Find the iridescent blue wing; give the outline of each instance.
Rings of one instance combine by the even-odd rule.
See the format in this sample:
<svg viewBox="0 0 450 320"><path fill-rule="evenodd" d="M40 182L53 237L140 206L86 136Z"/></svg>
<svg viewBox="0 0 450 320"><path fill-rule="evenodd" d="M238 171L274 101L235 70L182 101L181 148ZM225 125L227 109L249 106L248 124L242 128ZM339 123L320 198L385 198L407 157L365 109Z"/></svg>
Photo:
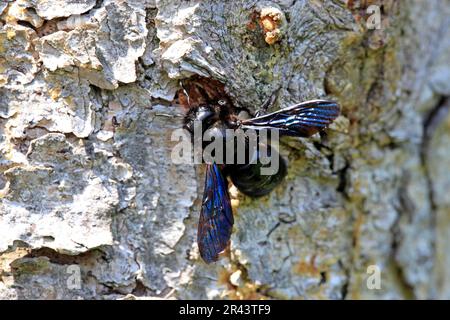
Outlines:
<svg viewBox="0 0 450 320"><path fill-rule="evenodd" d="M215 163L211 165L207 164L205 186L201 211L199 220L198 229L197 240L201 256L206 263L210 263L216 261L219 255L226 247L231 236L232 228L234 220L233 219L232 210L226 180L218 167Z"/></svg>
<svg viewBox="0 0 450 320"><path fill-rule="evenodd" d="M336 102L324 100L314 100L308 101L267 114L254 118L241 121L242 129L253 129L257 130L266 129L277 129L281 135L285 135L303 137L308 137L324 129L333 122L340 112L339 106Z"/></svg>

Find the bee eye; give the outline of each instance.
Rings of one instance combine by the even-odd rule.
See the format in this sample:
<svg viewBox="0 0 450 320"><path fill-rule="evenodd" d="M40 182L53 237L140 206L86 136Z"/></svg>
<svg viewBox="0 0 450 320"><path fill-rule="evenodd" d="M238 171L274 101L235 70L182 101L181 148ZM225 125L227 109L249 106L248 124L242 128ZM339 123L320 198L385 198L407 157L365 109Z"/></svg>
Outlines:
<svg viewBox="0 0 450 320"><path fill-rule="evenodd" d="M226 101L224 100L220 100L219 99L218 104L222 106L226 105Z"/></svg>

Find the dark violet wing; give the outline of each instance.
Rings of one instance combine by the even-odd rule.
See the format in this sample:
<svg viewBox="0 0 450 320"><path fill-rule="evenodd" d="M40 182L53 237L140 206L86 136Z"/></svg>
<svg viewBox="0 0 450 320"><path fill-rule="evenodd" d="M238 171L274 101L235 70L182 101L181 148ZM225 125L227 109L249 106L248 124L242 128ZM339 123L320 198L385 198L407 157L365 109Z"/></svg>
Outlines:
<svg viewBox="0 0 450 320"><path fill-rule="evenodd" d="M339 115L340 111L339 105L335 102L326 100L312 100L279 110L275 112L254 118L242 121L242 128L259 130L264 129L277 129L281 135L285 135L303 137L308 137L324 129L333 122L335 118Z"/></svg>
<svg viewBox="0 0 450 320"><path fill-rule="evenodd" d="M198 229L197 240L201 256L206 263L210 263L216 261L220 253L226 248L232 232L233 220L232 210L226 180L218 167L215 163L211 165L207 164L205 187L201 211L199 220Z"/></svg>

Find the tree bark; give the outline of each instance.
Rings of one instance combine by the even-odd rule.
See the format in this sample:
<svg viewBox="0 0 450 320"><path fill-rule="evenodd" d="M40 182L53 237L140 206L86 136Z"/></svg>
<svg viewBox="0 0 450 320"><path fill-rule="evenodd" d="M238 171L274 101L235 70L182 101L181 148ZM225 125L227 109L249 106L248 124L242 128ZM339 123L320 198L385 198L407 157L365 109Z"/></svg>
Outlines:
<svg viewBox="0 0 450 320"><path fill-rule="evenodd" d="M450 298L450 174L450 99L450 0L373 1L303 0L252 1L110 0L1 1L0 10L0 299L132 299L136 298L269 299ZM280 151L289 163L286 181L267 197L255 200L230 189L236 216L230 247L217 263L207 265L201 261L195 240L203 189L204 166L173 164L170 155L176 141L171 141L171 133L182 126L184 110L174 100L181 81L196 75L220 81L235 104L254 110L280 87L274 110L303 101L325 97L339 101L343 112L325 134L308 139L282 138ZM380 28L375 28L379 11Z"/></svg>

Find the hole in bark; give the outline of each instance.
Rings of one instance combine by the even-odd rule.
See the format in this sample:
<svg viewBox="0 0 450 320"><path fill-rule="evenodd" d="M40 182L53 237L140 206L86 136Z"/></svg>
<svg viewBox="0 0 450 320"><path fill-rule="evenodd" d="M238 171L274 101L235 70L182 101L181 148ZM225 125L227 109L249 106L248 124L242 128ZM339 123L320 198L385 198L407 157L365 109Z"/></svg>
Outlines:
<svg viewBox="0 0 450 320"><path fill-rule="evenodd" d="M39 37L43 37L56 32L58 31L57 22L64 20L61 18L54 18L56 19L49 20L45 22L44 23L41 27L35 29L38 36Z"/></svg>
<svg viewBox="0 0 450 320"><path fill-rule="evenodd" d="M102 7L104 1L102 0L97 0L95 6L94 5L93 9L97 9L101 7Z"/></svg>
<svg viewBox="0 0 450 320"><path fill-rule="evenodd" d="M217 80L209 78L195 76L188 79L182 81L182 87L176 94L174 102L176 104L178 104L187 109L200 106L206 104L210 101L229 100L225 90L225 85Z"/></svg>
<svg viewBox="0 0 450 320"><path fill-rule="evenodd" d="M346 297L347 296L350 283L350 270L345 267L343 262L340 260L338 260L338 264L341 269L344 270L346 276L346 280L341 289L341 298L343 301Z"/></svg>
<svg viewBox="0 0 450 320"><path fill-rule="evenodd" d="M16 24L18 24L25 27L33 29L35 29L33 25L27 21L20 20L16 22L18 23Z"/></svg>
<svg viewBox="0 0 450 320"><path fill-rule="evenodd" d="M147 289L144 285L140 280L136 280L136 285L132 292L133 295L136 296L146 296L147 294Z"/></svg>
<svg viewBox="0 0 450 320"><path fill-rule="evenodd" d="M79 264L83 262L83 261L87 261L93 259L101 258L105 254L97 249L89 250L85 252L76 255L72 255L60 253L50 248L46 247L43 247L39 249L34 249L30 251L30 253L23 257L28 258L47 257L51 263L63 265ZM43 238L52 238L54 241L54 238L50 236L46 236Z"/></svg>
<svg viewBox="0 0 450 320"><path fill-rule="evenodd" d="M343 169L342 169L338 171L339 183L336 190L344 195L344 196L348 197L347 192L346 194L347 182L347 172L349 168L349 164L347 162L345 166Z"/></svg>
<svg viewBox="0 0 450 320"><path fill-rule="evenodd" d="M321 273L320 271L320 280L319 285L321 285L325 283L326 283L327 276L326 272L322 271Z"/></svg>

